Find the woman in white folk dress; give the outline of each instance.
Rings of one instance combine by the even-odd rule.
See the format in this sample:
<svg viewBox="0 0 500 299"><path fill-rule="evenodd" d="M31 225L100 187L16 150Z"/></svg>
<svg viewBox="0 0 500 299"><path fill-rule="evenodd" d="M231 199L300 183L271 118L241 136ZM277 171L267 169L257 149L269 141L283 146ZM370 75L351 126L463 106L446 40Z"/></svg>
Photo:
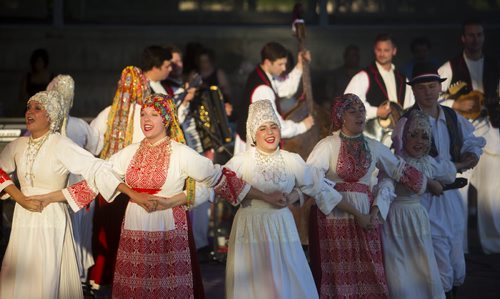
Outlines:
<svg viewBox="0 0 500 299"><path fill-rule="evenodd" d="M384 179L379 192L389 197L392 202L382 232L382 240L384 255L384 261L390 298L445 298L444 290L442 286L438 268L433 249L429 218L426 210L420 203L421 196L399 183L393 184L391 179ZM405 123L397 128L402 131L402 140L397 140L393 143L396 154L404 158L406 162L419 170L427 176L448 185L454 181L458 169L464 167L463 163L456 163L436 160L428 154L431 146L432 133L428 116L419 110L412 110L407 117L402 119Z"/></svg>
<svg viewBox="0 0 500 299"><path fill-rule="evenodd" d="M328 184L315 168L307 166L299 155L278 149L281 140L280 123L269 100L263 100L250 104L247 125L247 141L252 144L252 148L232 158L225 166L233 170L236 174L254 187L266 193L277 192L287 195L287 204L273 205L260 200L246 200L242 202L233 222L229 243L229 250L226 269L226 298L257 298L261 299L274 298L318 298L317 290L301 244L291 211L286 206L302 198L302 192L316 198L316 202L320 210L327 214L337 205L353 214L367 226L369 222L369 216L361 214L343 201L339 195L333 188L333 184Z"/></svg>
<svg viewBox="0 0 500 299"><path fill-rule="evenodd" d="M67 201L75 211L94 198L98 190L109 197L113 193L98 185L98 181L105 177L112 176L111 168L101 160L97 159L88 152L58 133L64 114L61 105L61 95L54 91L45 91L36 94L28 100L25 116L27 129L32 133L29 137L21 137L8 144L0 155L0 192L4 200L9 196L16 202L13 217L10 238L2 264L0 279L0 298L48 298L83 298L74 248L70 221L67 204L60 203L47 206L32 196L57 191L65 196ZM66 186L69 173L81 175L88 181L73 185L61 191ZM16 173L20 186L20 191L7 174Z"/></svg>
<svg viewBox="0 0 500 299"><path fill-rule="evenodd" d="M336 209L326 216L312 208L310 232L310 245L311 267L320 291L320 298L387 298L389 294L387 286L380 235L379 217L385 219L390 202L386 199L373 194L370 185L372 175L377 168L384 170L389 176L416 193L422 193L428 188L434 189L440 187L440 182L429 179L419 171L396 156L383 144L363 135L366 118L366 110L360 98L353 94L346 94L336 98L332 106L332 134L319 141L309 156L307 163L316 167L329 179L335 182L335 189L342 194L343 198L363 213L370 213L373 230L366 230L349 215Z"/></svg>

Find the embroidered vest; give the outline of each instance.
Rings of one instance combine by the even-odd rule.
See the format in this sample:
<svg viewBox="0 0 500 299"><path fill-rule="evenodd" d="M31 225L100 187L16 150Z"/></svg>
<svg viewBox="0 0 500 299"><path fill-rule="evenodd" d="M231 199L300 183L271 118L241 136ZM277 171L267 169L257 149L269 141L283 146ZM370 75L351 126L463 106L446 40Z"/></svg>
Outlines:
<svg viewBox="0 0 500 299"><path fill-rule="evenodd" d="M369 87L366 96L368 103L372 106L376 107L380 106L383 102L389 99L387 89L380 73L377 68L377 67L374 61L372 64L367 67L363 69L367 74L369 79ZM402 106L404 105L404 101L406 89L406 80L405 76L395 69L394 71L396 86L396 92L398 103Z"/></svg>

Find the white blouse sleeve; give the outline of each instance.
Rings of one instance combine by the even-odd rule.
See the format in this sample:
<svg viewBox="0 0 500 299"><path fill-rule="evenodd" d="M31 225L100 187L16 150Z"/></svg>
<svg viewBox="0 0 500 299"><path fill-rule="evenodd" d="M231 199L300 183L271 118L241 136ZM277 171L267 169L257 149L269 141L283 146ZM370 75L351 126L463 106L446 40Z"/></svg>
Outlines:
<svg viewBox="0 0 500 299"><path fill-rule="evenodd" d="M432 169L432 178L441 182L445 184L450 184L454 182L457 174L457 170L453 162L444 160L438 160L430 156L427 156Z"/></svg>
<svg viewBox="0 0 500 299"><path fill-rule="evenodd" d="M380 214L383 220L386 220L387 215L392 201L396 198L394 182L391 178L386 175L384 171L380 171L378 177L378 181L374 188L373 192L375 196L375 200L374 201L373 206L378 206Z"/></svg>
<svg viewBox="0 0 500 299"><path fill-rule="evenodd" d="M73 185L62 190L65 197L73 210L76 211L82 207L89 198L93 199L98 192L102 194L104 198L110 198L121 181L121 180L114 175L111 164L103 160L96 158L91 154L77 145L67 138L59 135L58 150L55 154L58 160L70 173L80 175L86 180Z"/></svg>
<svg viewBox="0 0 500 299"><path fill-rule="evenodd" d="M296 185L299 187L300 191L314 198L319 209L326 215L330 214L334 207L341 201L342 197L334 188L332 181L327 181L323 172L311 165L307 165L301 157L297 154L289 153L287 161L289 165L288 166L294 174L296 181Z"/></svg>
<svg viewBox="0 0 500 299"><path fill-rule="evenodd" d="M365 107L366 111L366 119L371 119L376 117L378 107L371 106L366 99L366 94L368 90L370 84L368 75L365 71L361 71L355 74L347 86L344 94L351 93L357 95L363 103Z"/></svg>
<svg viewBox="0 0 500 299"><path fill-rule="evenodd" d="M224 196L230 201L237 202L241 202L249 191L251 186L247 184L237 177L234 177L235 175L233 171L225 169L218 164L214 165L210 159L200 155L195 151L187 146L182 144L177 144L176 149L181 151L180 155L181 159L181 168L185 175L192 178L196 181L202 183L211 188L215 186L215 191ZM231 191L227 193L229 184Z"/></svg>
<svg viewBox="0 0 500 299"><path fill-rule="evenodd" d="M372 145L372 155L376 157L377 161L376 162L378 168L383 170L389 177L402 184L417 194L421 194L425 192L427 184L427 177L415 168L407 164L402 158L395 156L387 146L375 140L368 140ZM378 204L379 209L382 207Z"/></svg>
<svg viewBox="0 0 500 299"><path fill-rule="evenodd" d="M276 91L276 94L281 98L288 98L294 95L297 92L300 82L303 71L295 67L288 75L285 80L273 80L273 85Z"/></svg>

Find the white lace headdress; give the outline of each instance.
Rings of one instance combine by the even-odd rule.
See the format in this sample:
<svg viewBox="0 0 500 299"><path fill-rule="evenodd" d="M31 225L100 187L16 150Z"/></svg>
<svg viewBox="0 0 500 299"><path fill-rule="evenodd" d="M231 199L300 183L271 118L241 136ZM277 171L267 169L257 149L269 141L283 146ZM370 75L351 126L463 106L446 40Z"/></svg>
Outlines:
<svg viewBox="0 0 500 299"><path fill-rule="evenodd" d="M45 110L46 110L50 120L50 130L54 132L58 132L60 130L61 126L64 116L64 110L61 104L62 100L62 96L56 91L41 91L32 96L28 101L28 103L35 101L41 104Z"/></svg>
<svg viewBox="0 0 500 299"><path fill-rule="evenodd" d="M47 89L49 91L54 90L60 93L63 101L62 104L64 111L64 115L68 115L73 105L74 93L75 84L73 78L69 75L58 75L48 84Z"/></svg>
<svg viewBox="0 0 500 299"><path fill-rule="evenodd" d="M247 142L251 144L251 145L255 145L255 141L257 129L263 124L267 122L271 122L277 124L281 129L281 125L277 116L273 108L272 103L268 100L260 100L253 103L249 106L249 110L246 127L247 129Z"/></svg>

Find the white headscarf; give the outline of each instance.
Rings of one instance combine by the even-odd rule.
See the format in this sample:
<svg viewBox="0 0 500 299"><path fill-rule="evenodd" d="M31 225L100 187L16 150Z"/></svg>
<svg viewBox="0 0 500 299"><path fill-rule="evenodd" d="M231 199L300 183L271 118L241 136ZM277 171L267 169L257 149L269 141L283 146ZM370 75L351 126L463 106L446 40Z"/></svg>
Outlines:
<svg viewBox="0 0 500 299"><path fill-rule="evenodd" d="M271 122L277 124L281 131L281 125L277 116L270 101L268 100L260 100L253 103L249 106L249 110L246 127L247 127L247 142L254 146L255 142L257 129L263 124L267 122Z"/></svg>

